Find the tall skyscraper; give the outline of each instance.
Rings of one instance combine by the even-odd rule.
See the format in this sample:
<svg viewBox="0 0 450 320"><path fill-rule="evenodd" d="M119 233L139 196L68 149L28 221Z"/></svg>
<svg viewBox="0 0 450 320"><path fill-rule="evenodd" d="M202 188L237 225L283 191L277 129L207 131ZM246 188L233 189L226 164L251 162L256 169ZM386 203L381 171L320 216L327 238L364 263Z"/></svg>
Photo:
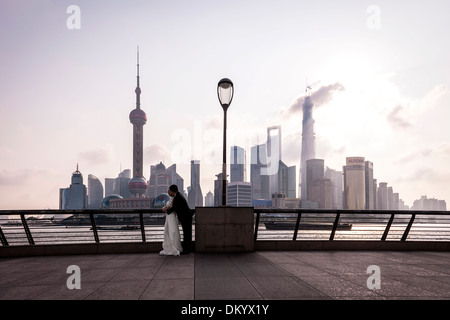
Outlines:
<svg viewBox="0 0 450 320"><path fill-rule="evenodd" d="M131 111L129 117L130 122L133 124L133 178L129 182L128 187L133 197L139 198L143 196L147 189L147 184L146 180L143 176L143 127L146 123L147 117L144 111L140 109L140 96L141 92L139 80L140 80L139 73L139 50L137 56L137 86L135 90L136 96L136 108Z"/></svg>
<svg viewBox="0 0 450 320"><path fill-rule="evenodd" d="M381 182L379 183L378 194L378 201L377 210L387 210L388 208L388 190L387 183L385 182Z"/></svg>
<svg viewBox="0 0 450 320"><path fill-rule="evenodd" d="M251 148L251 156L250 175L250 179L252 190L252 199L255 200L271 200L270 190L269 185L269 177L266 173L267 173L267 163L266 148L266 144L261 144L255 146Z"/></svg>
<svg viewBox="0 0 450 320"><path fill-rule="evenodd" d="M230 182L227 187L227 205L235 207L249 207L252 205L251 190L251 184L248 182Z"/></svg>
<svg viewBox="0 0 450 320"><path fill-rule="evenodd" d="M281 126L272 126L267 128L267 135L266 152L267 166L262 170L262 174L267 174L269 177L269 194L271 198L274 193L280 193L279 178L280 163L282 155L282 147Z"/></svg>
<svg viewBox="0 0 450 320"><path fill-rule="evenodd" d="M198 160L192 160L191 163L191 182L190 189L188 195L188 201L190 208L194 208L198 206L203 206L203 197L200 185L200 161Z"/></svg>
<svg viewBox="0 0 450 320"><path fill-rule="evenodd" d="M157 165L150 166L150 178L148 184L148 188L146 192L146 197L155 197L161 194L166 193L170 185L176 184L181 192L184 190L184 181L182 177L176 172L176 163L166 169L165 165L161 162Z"/></svg>
<svg viewBox="0 0 450 320"><path fill-rule="evenodd" d="M232 146L230 154L230 182L242 182L246 181L246 164L247 166L246 157L246 150L238 146Z"/></svg>
<svg viewBox="0 0 450 320"><path fill-rule="evenodd" d="M314 104L311 100L311 96L307 95L303 104L303 110L302 133L302 145L301 158L299 179L300 193L299 193L302 200L306 200L307 199L306 176L306 161L315 158L315 138L314 131L313 108Z"/></svg>
<svg viewBox="0 0 450 320"><path fill-rule="evenodd" d="M99 179L95 176L89 173L88 178L88 208L93 209L98 209L102 206L101 205L103 198L103 186Z"/></svg>
<svg viewBox="0 0 450 320"><path fill-rule="evenodd" d="M375 209L375 205L374 192L373 187L374 189L373 176L373 163L369 161L365 161L365 185L366 209L372 210Z"/></svg>
<svg viewBox="0 0 450 320"><path fill-rule="evenodd" d="M312 183L312 182L316 180L320 180L324 178L324 160L322 159L310 159L306 161L306 183L302 185L302 189L304 188L306 191L306 199L304 197L303 200L310 200L311 200L309 194L309 187Z"/></svg>
<svg viewBox="0 0 450 320"><path fill-rule="evenodd" d="M68 210L83 209L87 208L87 189L83 182L83 177L77 166L76 172L73 172L71 180L71 184L69 188L60 188L60 210Z"/></svg>
<svg viewBox="0 0 450 320"><path fill-rule="evenodd" d="M344 166L344 209L357 210L364 210L366 206L365 205L365 161L364 157L346 157L346 166Z"/></svg>
<svg viewBox="0 0 450 320"><path fill-rule="evenodd" d="M205 206L209 206L210 207L214 206L214 196L212 192L210 191L206 194L205 199Z"/></svg>
<svg viewBox="0 0 450 320"><path fill-rule="evenodd" d="M327 167L325 171L324 177L330 179L334 186L334 202L336 206L336 209L343 209L343 172L334 170Z"/></svg>

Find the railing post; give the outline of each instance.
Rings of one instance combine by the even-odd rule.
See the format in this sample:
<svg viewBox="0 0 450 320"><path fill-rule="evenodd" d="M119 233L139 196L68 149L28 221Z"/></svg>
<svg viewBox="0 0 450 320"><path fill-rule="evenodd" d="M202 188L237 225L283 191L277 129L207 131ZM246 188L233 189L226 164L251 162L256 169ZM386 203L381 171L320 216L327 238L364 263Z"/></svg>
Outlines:
<svg viewBox="0 0 450 320"><path fill-rule="evenodd" d="M141 230L142 240L144 242L146 242L145 231L143 217L143 213L141 212L139 212L140 226Z"/></svg>
<svg viewBox="0 0 450 320"><path fill-rule="evenodd" d="M28 241L30 245L34 245L35 244L31 233L24 215L22 212L20 215L21 219Z"/></svg>
<svg viewBox="0 0 450 320"><path fill-rule="evenodd" d="M297 214L298 214L295 228L293 238L294 242L297 238L298 231L301 217L301 213L298 212Z"/></svg>
<svg viewBox="0 0 450 320"><path fill-rule="evenodd" d="M389 232L391 226L393 222L395 215L394 213L391 213L391 216L389 220L385 230L381 239L381 241L385 241Z"/></svg>
<svg viewBox="0 0 450 320"><path fill-rule="evenodd" d="M334 240L334 236L338 225L340 215L339 211L337 214L336 212L336 216L333 226L330 236L330 241Z"/></svg>
<svg viewBox="0 0 450 320"><path fill-rule="evenodd" d="M94 235L95 242L97 243L101 242L99 240L98 232L95 221L93 213L92 212L90 213L89 214L91 222L92 228Z"/></svg>
<svg viewBox="0 0 450 320"><path fill-rule="evenodd" d="M256 213L256 220L255 225L254 238L255 242L257 239L258 231L259 227L260 213L258 210Z"/></svg>
<svg viewBox="0 0 450 320"><path fill-rule="evenodd" d="M411 218L403 235L401 239L401 241L405 241L408 235L414 221L415 217L416 214L414 213Z"/></svg>
<svg viewBox="0 0 450 320"><path fill-rule="evenodd" d="M7 240L0 226L0 239L3 246L7 246L9 245Z"/></svg>

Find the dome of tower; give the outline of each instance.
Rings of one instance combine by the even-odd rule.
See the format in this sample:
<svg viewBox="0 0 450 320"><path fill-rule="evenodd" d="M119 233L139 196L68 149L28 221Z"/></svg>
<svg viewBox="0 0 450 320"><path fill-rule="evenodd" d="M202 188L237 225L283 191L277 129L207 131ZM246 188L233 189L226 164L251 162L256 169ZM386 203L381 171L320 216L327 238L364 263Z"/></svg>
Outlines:
<svg viewBox="0 0 450 320"><path fill-rule="evenodd" d="M165 206L170 199L170 197L168 194L164 193L162 193L155 197L153 205L153 207L159 209Z"/></svg>
<svg viewBox="0 0 450 320"><path fill-rule="evenodd" d="M166 170L166 169L165 165L161 162L157 165L156 166L156 170L160 170L162 171Z"/></svg>
<svg viewBox="0 0 450 320"><path fill-rule="evenodd" d="M141 194L141 195L145 193L147 189L147 184L146 180L142 177L134 177L129 181L128 185L129 191L130 189L131 194Z"/></svg>
<svg viewBox="0 0 450 320"><path fill-rule="evenodd" d="M131 123L133 124L142 125L146 124L147 120L147 117L144 111L140 109L133 109L130 113L129 118Z"/></svg>

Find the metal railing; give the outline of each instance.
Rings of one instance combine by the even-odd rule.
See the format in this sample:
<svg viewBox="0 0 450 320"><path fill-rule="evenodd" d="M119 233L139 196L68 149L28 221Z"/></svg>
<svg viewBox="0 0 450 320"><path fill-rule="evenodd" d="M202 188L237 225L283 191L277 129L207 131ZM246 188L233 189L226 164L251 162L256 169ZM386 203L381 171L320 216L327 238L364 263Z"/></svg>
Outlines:
<svg viewBox="0 0 450 320"><path fill-rule="evenodd" d="M417 211L337 210L303 209L264 209L254 208L255 218L254 241L277 240L286 240L290 241L303 240L309 241L320 240L338 241L343 240L406 241L450 241L450 211ZM157 242L163 240L165 216L161 209L114 209L96 210L87 209L83 210L0 210L0 241L2 246L92 243L130 242ZM62 218L70 215L69 219Z"/></svg>
<svg viewBox="0 0 450 320"><path fill-rule="evenodd" d="M164 236L165 213L160 209L109 209L101 210L86 209L82 210L0 210L0 241L2 246L19 245L93 243L124 242L141 242L162 241Z"/></svg>
<svg viewBox="0 0 450 320"><path fill-rule="evenodd" d="M254 240L328 240L332 241L341 240L370 240L379 241L394 240L405 241L409 240L420 241L450 241L450 211L384 210L333 210L311 209L261 209L255 208L255 223Z"/></svg>

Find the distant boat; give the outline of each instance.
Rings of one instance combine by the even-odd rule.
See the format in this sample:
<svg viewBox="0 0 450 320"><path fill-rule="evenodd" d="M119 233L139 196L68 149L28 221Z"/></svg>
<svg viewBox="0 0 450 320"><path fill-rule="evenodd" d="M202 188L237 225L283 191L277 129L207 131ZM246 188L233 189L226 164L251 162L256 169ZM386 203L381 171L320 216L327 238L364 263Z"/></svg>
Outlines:
<svg viewBox="0 0 450 320"><path fill-rule="evenodd" d="M96 229L99 230L120 230L118 231L127 230L135 230L140 229L140 225L128 225L124 226L96 226ZM93 228L91 227L90 229L92 230Z"/></svg>
<svg viewBox="0 0 450 320"><path fill-rule="evenodd" d="M272 221L270 222L266 222L264 223L267 230L294 230L297 223L293 222ZM308 223L299 225L299 230L332 230L334 224L318 223ZM352 224L344 223L339 225L338 223L337 230L352 230Z"/></svg>

